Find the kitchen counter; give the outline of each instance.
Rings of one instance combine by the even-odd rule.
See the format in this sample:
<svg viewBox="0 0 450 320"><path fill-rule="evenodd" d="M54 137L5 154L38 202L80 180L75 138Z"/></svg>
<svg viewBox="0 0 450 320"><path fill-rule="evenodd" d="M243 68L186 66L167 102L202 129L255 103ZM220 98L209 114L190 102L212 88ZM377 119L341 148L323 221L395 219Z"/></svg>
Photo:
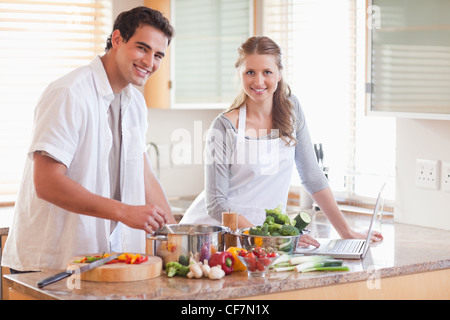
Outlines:
<svg viewBox="0 0 450 320"><path fill-rule="evenodd" d="M220 280L173 278L168 278L164 273L158 278L143 281L122 283L100 283L81 281L73 289L74 284L65 280L49 285L42 289L36 287L37 281L54 273L48 272L9 275L5 275L5 284L18 294L12 297L30 297L36 299L166 299L193 300L222 299L313 299L317 298L346 299L398 298L403 299L413 298L450 299L450 231L393 223L392 217L386 217L377 222L375 229L380 230L384 237L384 242L372 244L364 260L345 260L344 264L350 267L349 272L316 272L303 274L294 272L271 272L264 278L248 278L246 272L236 272ZM311 234L316 237L335 236L335 231L329 225L321 213L316 213L311 224ZM365 229L368 224L368 216L353 214L346 214L348 220L356 229Z"/></svg>

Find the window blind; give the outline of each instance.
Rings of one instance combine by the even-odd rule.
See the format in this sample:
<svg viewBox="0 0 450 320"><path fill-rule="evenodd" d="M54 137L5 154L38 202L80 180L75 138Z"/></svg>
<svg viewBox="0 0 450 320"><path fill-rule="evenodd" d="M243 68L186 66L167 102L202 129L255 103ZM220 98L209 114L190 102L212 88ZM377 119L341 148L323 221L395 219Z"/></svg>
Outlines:
<svg viewBox="0 0 450 320"><path fill-rule="evenodd" d="M173 4L174 20L176 35L174 42L174 86L174 107L192 106L197 107L202 105L210 106L223 103L230 104L237 92L234 80L234 64L237 57L237 48L249 37L251 25L250 13L251 3L247 0L217 0L213 1L207 0L174 0Z"/></svg>
<svg viewBox="0 0 450 320"><path fill-rule="evenodd" d="M98 54L104 52L107 37L112 29L112 15L111 0L55 0L51 1L1 0L0 5L0 194L0 200L15 200L25 162L26 154L32 131L33 111L42 92L50 82L79 66L87 64Z"/></svg>
<svg viewBox="0 0 450 320"><path fill-rule="evenodd" d="M337 196L353 200L371 198L375 196L384 181L393 182L395 159L395 123L392 119L365 117L364 101L365 39L365 2L358 0L264 0L263 14L265 18L263 33L274 39L282 47L285 76L294 93L298 98L304 111L313 142L323 144L325 166L329 168L328 174L330 185ZM386 197L393 199L395 183L388 183ZM293 177L293 185L300 184L298 175L295 171Z"/></svg>

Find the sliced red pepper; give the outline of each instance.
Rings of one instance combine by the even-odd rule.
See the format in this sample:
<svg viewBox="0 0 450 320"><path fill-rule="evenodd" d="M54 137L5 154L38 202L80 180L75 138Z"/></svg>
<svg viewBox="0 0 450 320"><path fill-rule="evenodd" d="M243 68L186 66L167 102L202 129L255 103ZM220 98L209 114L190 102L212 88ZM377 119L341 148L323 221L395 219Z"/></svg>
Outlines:
<svg viewBox="0 0 450 320"><path fill-rule="evenodd" d="M148 261L148 256L142 256L139 254L134 255L128 253L124 253L117 258L105 264L123 263L128 264L139 264ZM73 262L77 263L90 263L100 259L107 256L86 256L82 258Z"/></svg>

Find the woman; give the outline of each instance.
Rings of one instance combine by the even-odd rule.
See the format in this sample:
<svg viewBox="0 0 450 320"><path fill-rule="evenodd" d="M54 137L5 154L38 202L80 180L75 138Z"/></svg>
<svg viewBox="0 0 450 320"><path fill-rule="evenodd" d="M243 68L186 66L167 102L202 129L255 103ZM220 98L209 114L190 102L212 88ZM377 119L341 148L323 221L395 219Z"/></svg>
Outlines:
<svg viewBox="0 0 450 320"><path fill-rule="evenodd" d="M220 224L222 212L231 210L238 213L238 228L248 227L262 224L265 219L265 209L272 209L281 204L285 212L293 165L295 163L303 184L342 238L365 238L365 235L354 231L349 227L337 205L327 180L318 165L314 152L303 112L297 99L291 95L290 88L283 80L282 71L281 51L277 44L267 37L251 37L239 49L239 56L236 66L240 78L242 90L228 110L218 116L213 122L209 131L205 148L205 189L188 209L180 223L195 223ZM319 242L308 236L303 236L301 240L302 244L319 246ZM376 242L382 239L381 234L374 232L372 237Z"/></svg>

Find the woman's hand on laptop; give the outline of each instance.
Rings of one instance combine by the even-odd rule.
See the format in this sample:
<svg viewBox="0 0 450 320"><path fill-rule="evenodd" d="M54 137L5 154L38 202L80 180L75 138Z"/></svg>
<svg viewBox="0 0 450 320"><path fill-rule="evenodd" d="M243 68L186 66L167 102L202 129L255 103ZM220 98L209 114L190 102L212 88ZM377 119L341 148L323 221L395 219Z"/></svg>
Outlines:
<svg viewBox="0 0 450 320"><path fill-rule="evenodd" d="M383 239L383 237L381 233L377 231L373 230L372 229L371 241L374 242L381 242ZM368 230L364 232L359 233L361 232L352 231L351 237L348 238L361 239L366 239Z"/></svg>
<svg viewBox="0 0 450 320"><path fill-rule="evenodd" d="M312 246L319 247L320 245L320 243L312 237L308 235L302 235L299 240L298 246L301 247L308 247L312 245Z"/></svg>
<svg viewBox="0 0 450 320"><path fill-rule="evenodd" d="M373 230L372 233L371 237L371 241L377 242L381 242L383 239L383 237L381 233L377 231Z"/></svg>

